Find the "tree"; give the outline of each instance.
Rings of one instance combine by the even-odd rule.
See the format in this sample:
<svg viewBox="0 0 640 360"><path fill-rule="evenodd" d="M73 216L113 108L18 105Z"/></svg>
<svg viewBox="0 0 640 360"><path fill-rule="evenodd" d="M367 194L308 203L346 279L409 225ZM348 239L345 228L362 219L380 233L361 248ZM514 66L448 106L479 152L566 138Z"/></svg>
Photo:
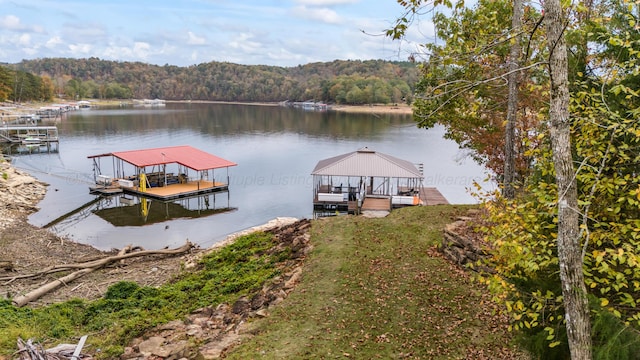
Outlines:
<svg viewBox="0 0 640 360"><path fill-rule="evenodd" d="M12 71L7 68L3 66L0 66L0 101L3 101L9 98L12 91L12 80L13 78Z"/></svg>
<svg viewBox="0 0 640 360"><path fill-rule="evenodd" d="M53 81L50 77L46 76L44 76L40 79L42 80L41 87L41 92L40 90L42 100L46 101L50 101L53 99L54 95L54 86Z"/></svg>
<svg viewBox="0 0 640 360"><path fill-rule="evenodd" d="M629 322L640 326L640 315L635 300L640 290L640 281L636 280L640 263L640 244L635 240L640 230L637 210L627 209L624 205L636 206L640 199L640 190L629 188L628 182L638 171L638 155L626 151L638 144L637 107L628 106L638 98L638 91L628 82L638 82L637 59L639 45L638 14L624 8L638 8L632 2L603 4L602 18L595 20L590 16L594 1L577 4L575 12L570 13L556 0L544 2L546 38L546 49L536 49L547 60L549 88L548 135L541 131L536 137L545 146L525 152L534 159L535 173L528 180L528 193L513 201L489 203L495 220L500 219L489 231L498 256L492 262L498 273L488 285L506 290L501 296L521 329L564 322L569 347L573 359L590 359L592 355L590 309L584 275L588 275L589 287L600 292L600 306L626 322L615 326L624 327L613 338L620 338ZM436 67L430 57L424 78L431 82L419 89L437 91L427 102L428 116L423 121L441 121L433 119L443 109L456 109L454 116L459 117L467 99L481 107L487 96L478 96L478 84L485 85L481 80L469 85L476 64ZM611 18L620 20L629 27L625 30L599 27L601 38L595 47L584 45L596 43L592 23L611 26ZM447 21L449 38L459 49L461 30L450 25L465 24L459 19ZM574 35L572 64L579 66L570 68L565 36ZM628 74L613 81L603 81L604 68L612 69L614 74ZM557 328L546 326L552 346L558 346ZM602 339L604 332L597 332L599 350L606 343L614 343L617 339ZM606 51L616 46L613 57L602 58L592 50ZM607 236L616 240L608 244L602 237L602 229L611 229ZM413 9L423 1L398 2ZM623 208L632 219L622 220L617 215ZM449 119L449 123L461 130L459 119ZM597 233L596 249L587 254ZM541 171L549 155L552 166ZM636 164L633 171L621 173L630 164ZM570 96L574 97L571 107L575 113L570 121ZM554 213L548 213L548 203L553 203ZM597 316L600 320L604 313L598 309ZM589 20L585 23L571 21L577 19ZM626 107L625 114L614 111ZM563 295L555 293L555 284ZM548 176L553 176L555 183L549 182ZM538 115L545 116L544 106ZM574 163L581 163L579 170L574 167ZM439 83L432 79L448 79ZM586 264L597 267L583 267L583 260ZM621 238L629 242L624 247ZM578 201L578 188L582 199ZM560 276L554 283L555 274ZM614 167L609 162L620 164Z"/></svg>
<svg viewBox="0 0 640 360"><path fill-rule="evenodd" d="M559 0L548 0L544 2L546 28L548 40L550 85L549 127L558 196L557 202L558 220L557 247L567 332L572 359L579 360L588 360L592 359L591 346L589 308L583 273L582 253L580 243L579 212L576 181L572 155L570 136L569 92L567 47L564 33L567 20Z"/></svg>
<svg viewBox="0 0 640 360"><path fill-rule="evenodd" d="M514 147L515 129L517 118L519 72L521 51L520 37L523 12L523 0L513 0L512 31L516 33L513 37L509 57L508 94L505 135L505 157L503 173L503 193L506 198L513 198L515 195L514 185L516 148Z"/></svg>
<svg viewBox="0 0 640 360"><path fill-rule="evenodd" d="M510 201L494 201L489 206L492 226L487 228L492 245L494 258L488 263L496 269L496 275L487 277L490 286L505 303L515 322L515 327L550 340L554 350L570 335L569 330L576 331L575 316L565 319L564 313L572 310L563 293L567 289L576 290L583 306L587 295L590 300L589 309L592 320L591 338L594 357L608 359L635 358L639 352L640 311L637 300L640 296L640 190L635 179L640 168L638 107L640 84L638 80L638 56L640 49L640 33L638 29L638 4L628 1L590 3L599 15L586 23L579 23L579 28L563 25L569 37L579 40L569 45L580 58L568 61L570 74L569 95L571 162L578 165L571 177L577 184L577 205L567 209L579 217L580 225L571 254L577 271L579 261L586 286L566 286L561 280L558 271L562 253L560 237L560 213L550 213L549 208L557 209L559 202L568 192L558 186L556 155L551 153L555 142L545 143L531 155L536 159L533 176L528 179L523 197ZM587 357L578 339L571 350L575 357ZM593 50L586 56L572 48L580 49L586 41ZM562 334L560 328L570 324L569 318L575 326ZM582 335L590 329L585 324ZM543 358L553 358L549 353Z"/></svg>
<svg viewBox="0 0 640 360"><path fill-rule="evenodd" d="M414 106L414 117L420 127L430 128L436 124L444 124L446 131L445 136L457 142L461 147L470 149L475 160L492 170L500 182L505 183L505 163L508 171L507 183L523 178L528 174L531 160L524 154L525 144L535 148L540 127L537 109L543 108L545 100L541 95L541 88L546 84L548 76L539 65L545 61L541 31L536 31L540 16L539 12L531 5L515 11L523 14L522 26L514 29L510 20L514 11L509 1L479 0L473 8L464 8L464 2L458 2L449 15L438 13L433 17L437 35L443 42L425 44L424 62L420 64L422 77L416 87ZM527 50L526 55L518 51L520 34L527 34ZM510 109L506 100L512 95L521 94L522 102L513 95ZM505 145L506 129L509 124L509 140L514 145ZM402 2L409 6L418 6L429 2ZM516 106L519 119L515 122ZM419 10L409 10L412 15ZM522 84L517 81L519 77L523 79ZM413 58L421 59L417 53ZM399 21L410 22L404 18Z"/></svg>

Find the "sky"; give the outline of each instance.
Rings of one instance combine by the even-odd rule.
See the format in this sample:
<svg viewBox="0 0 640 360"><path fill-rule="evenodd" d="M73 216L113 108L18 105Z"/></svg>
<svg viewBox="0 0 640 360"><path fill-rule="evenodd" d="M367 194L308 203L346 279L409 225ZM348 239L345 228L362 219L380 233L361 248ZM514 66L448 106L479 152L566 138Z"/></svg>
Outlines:
<svg viewBox="0 0 640 360"><path fill-rule="evenodd" d="M412 26L406 40L402 42L394 41L382 35L403 13L403 8L394 0L110 0L56 0L0 0L0 62L15 63L28 59L59 57L68 58L83 58L96 57L104 60L135 61L159 65L187 66L210 62L228 62L247 65L269 65L289 67L316 62L327 62L335 60L377 60L404 61L432 36L433 30L428 21Z"/></svg>

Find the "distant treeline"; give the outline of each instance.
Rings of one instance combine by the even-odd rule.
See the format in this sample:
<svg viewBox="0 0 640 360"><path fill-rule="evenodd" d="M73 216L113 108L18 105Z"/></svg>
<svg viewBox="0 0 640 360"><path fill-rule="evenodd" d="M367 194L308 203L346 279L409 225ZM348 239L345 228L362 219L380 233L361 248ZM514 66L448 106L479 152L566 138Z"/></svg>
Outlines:
<svg viewBox="0 0 640 360"><path fill-rule="evenodd" d="M213 62L185 67L167 65L159 66L136 62L121 62L101 60L93 57L86 59L50 58L22 61L21 63L8 65L4 70L16 73L30 74L41 81L51 85L53 94L71 99L83 99L88 98L103 99L156 98L168 100L197 100L257 102L300 101L312 100L340 104L390 103L411 102L414 86L418 82L419 70L414 63L377 60L360 61L340 60L289 67L254 65L242 65L224 62ZM20 81L9 82L7 87L9 93L6 98L19 101L38 99L16 96ZM0 78L0 92L3 83L6 79Z"/></svg>

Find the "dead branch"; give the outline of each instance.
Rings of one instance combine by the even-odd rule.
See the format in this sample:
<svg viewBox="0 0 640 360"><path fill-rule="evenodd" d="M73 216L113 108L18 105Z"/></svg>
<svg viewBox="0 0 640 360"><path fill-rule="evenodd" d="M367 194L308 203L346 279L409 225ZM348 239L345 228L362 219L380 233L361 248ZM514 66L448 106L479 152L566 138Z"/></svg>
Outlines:
<svg viewBox="0 0 640 360"><path fill-rule="evenodd" d="M16 297L12 300L15 306L20 307L39 298L61 286L71 282L80 277L95 270L117 261L128 258L150 255L169 254L173 255L183 253L189 250L193 247L192 243L188 242L179 248L173 249L154 250L140 251L126 254L111 256L101 259L78 264L67 264L65 269L82 269L45 284L34 290L24 295Z"/></svg>

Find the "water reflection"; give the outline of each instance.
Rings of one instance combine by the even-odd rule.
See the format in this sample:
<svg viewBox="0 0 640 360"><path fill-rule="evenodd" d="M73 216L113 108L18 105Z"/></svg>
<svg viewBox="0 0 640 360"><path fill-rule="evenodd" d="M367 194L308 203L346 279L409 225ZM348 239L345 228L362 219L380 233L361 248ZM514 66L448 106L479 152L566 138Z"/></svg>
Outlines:
<svg viewBox="0 0 640 360"><path fill-rule="evenodd" d="M120 133L143 132L148 129L166 129L170 131L178 131L193 130L204 135L218 137L251 133L255 133L267 135L271 133L295 133L316 136L330 136L336 138L355 138L381 135L391 127L413 125L411 115L385 114L381 115L359 114L350 114L338 112L310 112L276 106L253 106L229 104L189 104L168 104L166 108L154 109L129 108L125 109L101 109L74 113L60 124L60 131L72 136L90 133L97 136L102 136Z"/></svg>
<svg viewBox="0 0 640 360"><path fill-rule="evenodd" d="M228 193L217 193L186 198L175 201L165 201L153 200L132 196L112 196L99 203L93 213L115 226L141 226L164 222L175 219L189 219L206 217L221 213L238 210L230 206Z"/></svg>
<svg viewBox="0 0 640 360"><path fill-rule="evenodd" d="M97 196L92 200L44 225L43 228L51 228L58 231L74 226L92 214L97 216L116 227L133 226L142 226L165 222L177 219L190 219L207 217L216 214L234 211L238 209L230 206L230 197L228 192L216 193L187 197L172 201L153 200L142 197L129 195Z"/></svg>
<svg viewBox="0 0 640 360"><path fill-rule="evenodd" d="M32 154L44 154L57 153L59 150L59 142L42 142L44 143L22 144L3 144L0 150L1 150L2 154L9 156L21 155Z"/></svg>

